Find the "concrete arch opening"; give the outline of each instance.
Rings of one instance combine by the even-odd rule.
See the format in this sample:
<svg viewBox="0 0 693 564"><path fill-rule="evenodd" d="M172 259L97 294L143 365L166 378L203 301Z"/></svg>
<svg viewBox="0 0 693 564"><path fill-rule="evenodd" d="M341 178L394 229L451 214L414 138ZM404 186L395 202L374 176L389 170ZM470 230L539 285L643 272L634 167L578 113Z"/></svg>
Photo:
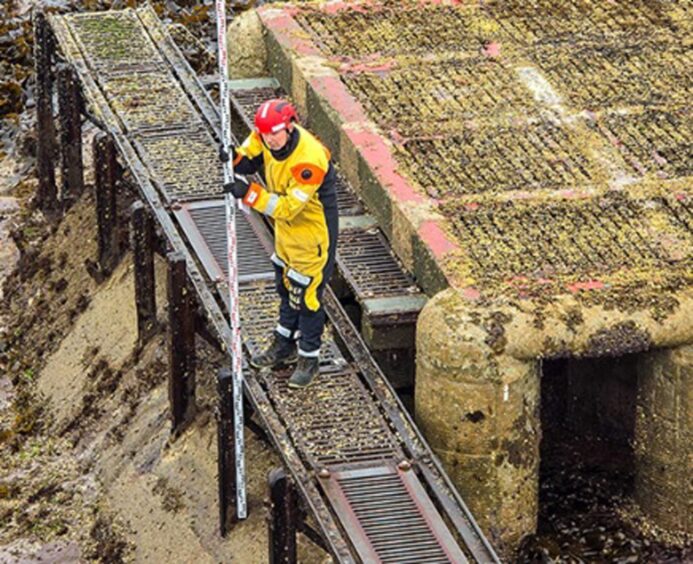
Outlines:
<svg viewBox="0 0 693 564"><path fill-rule="evenodd" d="M536 536L529 538L523 552L532 550L545 539L553 539L553 545L560 545L562 552L569 552L573 544L581 552L587 550L600 555L602 548L627 553L627 546L621 546L616 535L623 527L618 511L625 509L634 491L635 463L635 430L638 383L637 369L642 355L630 354L616 357L566 358L544 361L541 366L540 417L542 435L540 445L538 509ZM574 533L576 527L585 532L579 539ZM607 534L616 538L606 541Z"/></svg>
<svg viewBox="0 0 693 564"><path fill-rule="evenodd" d="M457 485L491 535L509 551L518 546L524 536L536 532L539 513L542 454L548 456L547 447L560 445L568 433L599 437L631 458L634 472L632 493L641 510L656 524L673 531L691 532L688 463L690 452L690 374L693 358L685 315L675 313L664 322L598 309L574 309L575 304L565 301L547 315L542 329L515 305L478 309L457 292L446 290L431 300L420 316L417 337L417 419ZM568 312L580 313L581 323L575 324Z"/></svg>

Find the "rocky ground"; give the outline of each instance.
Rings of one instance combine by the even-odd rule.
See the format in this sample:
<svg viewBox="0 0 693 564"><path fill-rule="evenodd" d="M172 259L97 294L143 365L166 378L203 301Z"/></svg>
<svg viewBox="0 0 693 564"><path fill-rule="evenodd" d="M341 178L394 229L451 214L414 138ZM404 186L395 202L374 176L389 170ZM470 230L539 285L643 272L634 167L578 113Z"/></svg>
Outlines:
<svg viewBox="0 0 693 564"><path fill-rule="evenodd" d="M684 536L671 535L653 525L643 514L633 500L633 471L632 454L631 449L594 437L580 440L564 440L559 444L553 443L542 450L539 527L536 535L526 538L519 552L518 562L546 563L551 562L576 562L634 564L644 562L673 564L693 561L693 544Z"/></svg>

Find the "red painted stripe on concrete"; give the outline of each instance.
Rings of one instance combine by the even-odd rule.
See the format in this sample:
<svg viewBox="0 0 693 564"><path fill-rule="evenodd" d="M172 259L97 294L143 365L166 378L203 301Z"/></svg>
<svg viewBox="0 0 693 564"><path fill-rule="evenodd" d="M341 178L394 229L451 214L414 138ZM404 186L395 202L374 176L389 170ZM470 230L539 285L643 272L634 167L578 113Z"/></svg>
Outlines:
<svg viewBox="0 0 693 564"><path fill-rule="evenodd" d="M292 15L296 10L291 11L288 9L278 9L270 4L259 8L257 12L263 24L270 30L281 46L289 49L299 55L304 56L320 56L321 52L315 46L311 40L305 37L306 33L294 19Z"/></svg>
<svg viewBox="0 0 693 564"><path fill-rule="evenodd" d="M366 161L378 180L393 198L394 202L410 202L425 203L428 199L417 192L409 182L396 172L397 164L390 148L378 133L366 127L353 127L353 124L348 124L345 128L346 135Z"/></svg>
<svg viewBox="0 0 693 564"><path fill-rule="evenodd" d="M591 280L583 282L578 282L571 284L567 285L567 289L572 293L576 293L582 290L599 290L604 288L605 284L598 280Z"/></svg>
<svg viewBox="0 0 693 564"><path fill-rule="evenodd" d="M422 223L418 230L418 233L422 240L431 250L436 259L442 258L448 253L458 250L459 246L448 237L437 222L430 220Z"/></svg>
<svg viewBox="0 0 693 564"><path fill-rule="evenodd" d="M361 104L351 95L346 86L337 75L320 75L318 76L312 76L308 78L310 85L319 96L327 100L329 104L337 113L341 117L342 123L357 122L363 122L369 120Z"/></svg>
<svg viewBox="0 0 693 564"><path fill-rule="evenodd" d="M476 288L471 286L462 289L460 293L467 301L477 301L481 299L481 292Z"/></svg>

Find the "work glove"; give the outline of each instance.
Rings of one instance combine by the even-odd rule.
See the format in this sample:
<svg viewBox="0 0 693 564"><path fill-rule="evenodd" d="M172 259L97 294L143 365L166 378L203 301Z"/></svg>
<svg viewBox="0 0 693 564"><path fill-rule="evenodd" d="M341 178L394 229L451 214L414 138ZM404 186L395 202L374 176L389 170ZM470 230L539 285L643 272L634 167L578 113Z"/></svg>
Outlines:
<svg viewBox="0 0 693 564"><path fill-rule="evenodd" d="M250 186L248 181L244 177L234 174L234 180L228 183L224 184L223 191L226 194L232 194L236 198L241 199L245 197L248 191Z"/></svg>
<svg viewBox="0 0 693 564"><path fill-rule="evenodd" d="M219 145L219 158L222 163L225 163L229 161L230 157L229 153L224 149L223 145ZM235 160L235 149L231 147L231 155Z"/></svg>

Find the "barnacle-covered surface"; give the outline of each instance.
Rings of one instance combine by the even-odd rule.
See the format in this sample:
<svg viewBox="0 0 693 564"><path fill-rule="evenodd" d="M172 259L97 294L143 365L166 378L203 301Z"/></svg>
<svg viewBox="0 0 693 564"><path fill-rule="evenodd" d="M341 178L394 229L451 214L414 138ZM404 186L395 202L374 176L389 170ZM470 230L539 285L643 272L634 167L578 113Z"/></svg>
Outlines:
<svg viewBox="0 0 693 564"><path fill-rule="evenodd" d="M497 0L489 3L491 17L517 41L530 45L538 42L561 41L569 42L589 40L599 41L615 36L645 39L656 34L667 36L680 30L679 20L683 15L676 11L676 4L687 4L662 0L636 0L625 2L602 2L598 0Z"/></svg>
<svg viewBox="0 0 693 564"><path fill-rule="evenodd" d="M419 2L386 1L381 3L334 3L324 8L308 8L298 13L297 19L312 35L321 49L329 56L358 59L370 56L387 56L409 54L426 55L464 50L472 52L482 46L486 31L484 27L486 22L475 7L430 4L423 9Z"/></svg>
<svg viewBox="0 0 693 564"><path fill-rule="evenodd" d="M111 106L130 132L144 129L162 129L185 126L194 126L200 122L185 94L170 73L131 73L120 75L103 77L101 82L104 90L109 99Z"/></svg>
<svg viewBox="0 0 693 564"><path fill-rule="evenodd" d="M661 302L657 294L674 292L691 284L691 177L693 173L690 102L692 85L691 12L688 3L657 0L606 2L595 0L500 0L488 2L430 2L425 0L332 3L294 7L296 19L392 146L399 172L438 206L449 234L460 244L461 252L451 255L444 266L455 283L478 286L486 296L511 291L538 296L590 288L606 288L623 302Z"/></svg>
<svg viewBox="0 0 693 564"><path fill-rule="evenodd" d="M149 157L150 168L162 182L168 194L173 198L188 199L195 196L204 197L212 193L219 193L223 183L222 172L218 165L218 157L214 145L214 141L205 130L194 133L188 133L184 135L138 136L136 140L143 153Z"/></svg>
<svg viewBox="0 0 693 564"><path fill-rule="evenodd" d="M619 195L570 201L562 199L538 203L534 201L522 203L512 201L477 206L446 204L444 212L451 217L455 232L464 245L474 257L475 275L482 277L490 272L505 278L519 275L547 279L579 272L592 272L607 275L622 268L637 269L666 269L679 261L690 261L692 250L687 238L681 240L676 237L686 233L678 227L680 222L689 224L693 218L689 202L674 200L674 205L666 199L642 200L624 197Z"/></svg>
<svg viewBox="0 0 693 564"><path fill-rule="evenodd" d="M402 60L384 66L383 70L367 66L360 70L344 73L343 79L357 96L371 115L379 115L380 125L386 130L394 130L407 138L429 134L451 133L473 127L479 122L491 122L510 125L514 122L537 117L540 109L531 96L531 92L518 80L514 69L500 61L491 61L483 56L465 57L455 56L451 58L432 61L416 59L410 61Z"/></svg>
<svg viewBox="0 0 693 564"><path fill-rule="evenodd" d="M202 120L151 38L141 19L142 14L130 9L98 13L64 15L68 28L83 57L114 115L118 118L125 131L131 134L136 147L152 178L160 186L167 201L200 199L217 196L221 182L221 171L215 149L215 141L204 127Z"/></svg>
<svg viewBox="0 0 693 564"><path fill-rule="evenodd" d="M638 110L626 113L608 113L594 117L594 126L605 139L617 147L627 165L637 174L655 173L663 178L688 177L693 169L693 121L689 107L679 110L655 109Z"/></svg>
<svg viewBox="0 0 693 564"><path fill-rule="evenodd" d="M105 14L77 14L66 16L86 56L94 66L99 67L106 71L113 71L123 66L130 67L137 65L163 64L163 59L154 46L143 33L135 12L131 11L118 11Z"/></svg>
<svg viewBox="0 0 693 564"><path fill-rule="evenodd" d="M619 40L602 43L593 42L538 45L528 49L528 57L563 94L575 109L600 109L608 107L639 106L654 106L664 104L685 104L690 100L692 83L690 69L693 64L693 50L674 42L670 39L655 43L643 41L623 43Z"/></svg>
<svg viewBox="0 0 693 564"><path fill-rule="evenodd" d="M404 170L433 197L442 198L465 194L477 194L508 190L556 189L583 186L591 181L591 173L587 158L579 149L579 142L572 132L548 121L517 126L487 126L481 136L478 129L472 129L451 135L411 139L395 149Z"/></svg>

